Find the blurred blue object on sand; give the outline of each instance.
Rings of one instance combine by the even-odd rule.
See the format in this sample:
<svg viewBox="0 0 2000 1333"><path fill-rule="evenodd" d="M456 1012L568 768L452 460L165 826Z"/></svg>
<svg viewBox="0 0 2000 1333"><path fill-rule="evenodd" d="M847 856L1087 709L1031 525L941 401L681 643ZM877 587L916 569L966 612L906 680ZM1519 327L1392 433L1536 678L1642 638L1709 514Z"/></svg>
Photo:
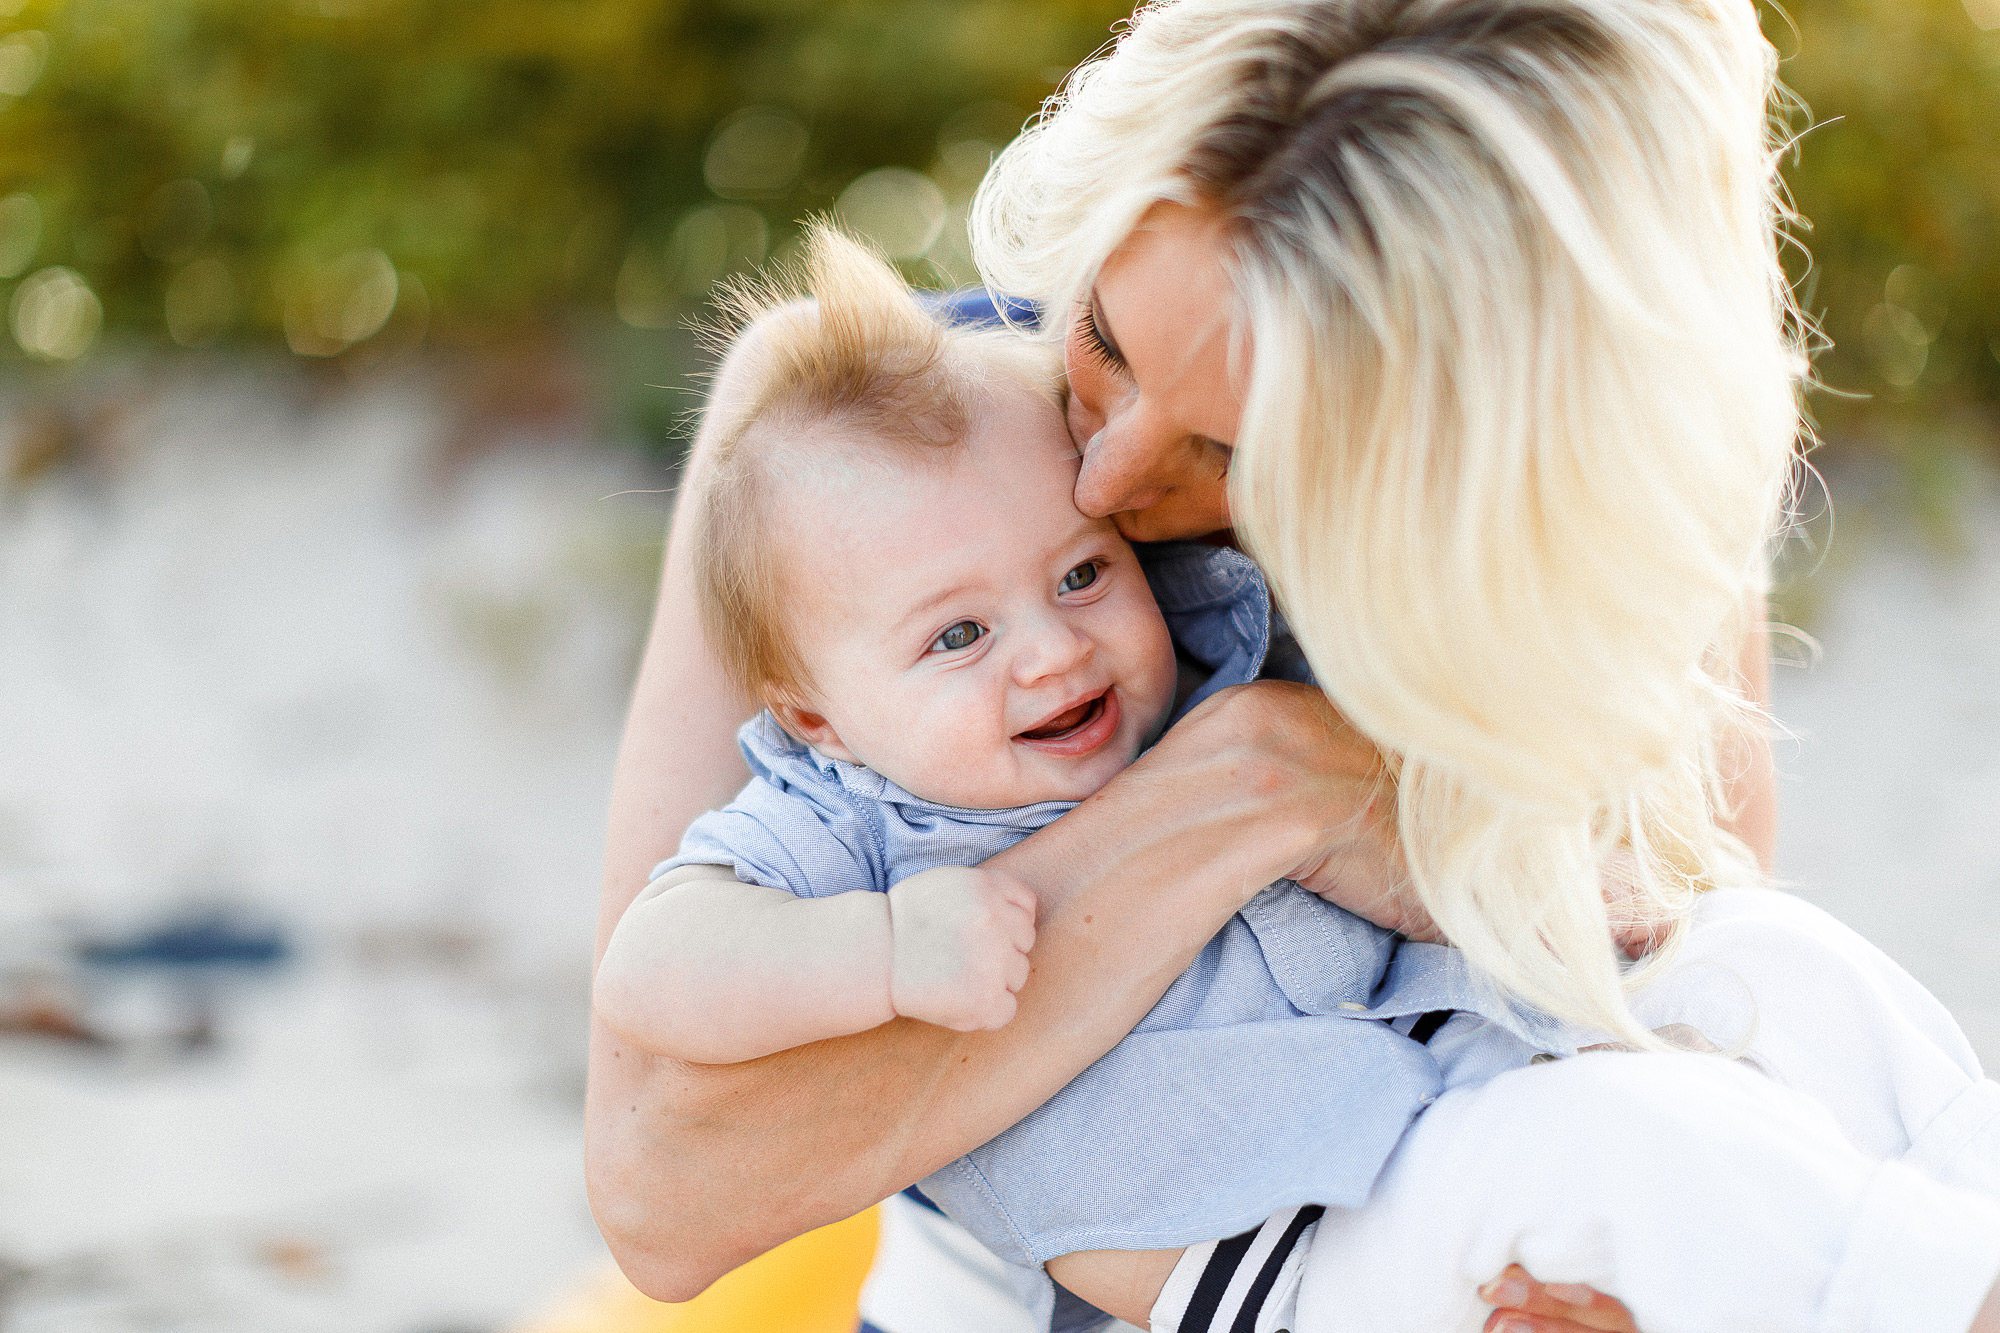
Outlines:
<svg viewBox="0 0 2000 1333"><path fill-rule="evenodd" d="M271 923L252 920L224 909L206 909L173 917L122 940L86 941L78 946L78 957L87 965L108 968L270 968L289 962L294 949L281 928Z"/></svg>

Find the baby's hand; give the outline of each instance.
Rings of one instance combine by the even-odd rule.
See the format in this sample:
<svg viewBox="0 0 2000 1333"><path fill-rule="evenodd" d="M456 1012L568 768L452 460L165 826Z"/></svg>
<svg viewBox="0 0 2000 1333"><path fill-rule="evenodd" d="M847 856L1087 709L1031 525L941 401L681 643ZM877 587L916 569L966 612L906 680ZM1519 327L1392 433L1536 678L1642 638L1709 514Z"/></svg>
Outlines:
<svg viewBox="0 0 2000 1333"><path fill-rule="evenodd" d="M1012 1019L1017 1007L1015 995L1029 975L1028 953L1034 945L1037 896L1025 884L1000 872L968 867L937 867L894 885L888 893L892 936L891 1004L896 1013L963 1032L999 1028Z"/></svg>

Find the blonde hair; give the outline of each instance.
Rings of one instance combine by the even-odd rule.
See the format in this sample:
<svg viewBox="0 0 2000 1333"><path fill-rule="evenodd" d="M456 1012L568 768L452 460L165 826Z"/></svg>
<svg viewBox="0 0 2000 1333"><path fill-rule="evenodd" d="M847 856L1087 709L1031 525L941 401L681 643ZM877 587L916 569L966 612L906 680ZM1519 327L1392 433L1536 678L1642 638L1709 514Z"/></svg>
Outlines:
<svg viewBox="0 0 2000 1333"><path fill-rule="evenodd" d="M1776 177L1775 60L1747 0L1181 0L1142 8L1112 54L1082 69L993 169L975 204L975 255L996 290L1039 298L1063 324L1112 250L1162 200L1215 210L1226 223L1245 404L1228 485L1236 531L1266 570L1323 689L1387 757L1412 891L1490 984L1556 1015L1652 1045L1631 1017L1616 956L1599 879L1615 857L1678 923L1701 888L1759 878L1748 849L1719 827L1718 739L1759 721L1734 673L1747 608L1758 605L1798 437L1803 331L1776 253L1785 210Z"/></svg>
<svg viewBox="0 0 2000 1333"><path fill-rule="evenodd" d="M799 466L829 459L910 465L960 440L979 398L999 379L1054 397L1056 377L1047 351L1008 331L946 327L920 307L896 271L860 244L823 224L808 228L802 274L780 274L733 287L723 295L726 339L750 338L757 345L723 419L713 422L694 522L695 580L703 627L734 685L756 699L805 698L814 685L786 612L790 593L770 538L785 477Z"/></svg>

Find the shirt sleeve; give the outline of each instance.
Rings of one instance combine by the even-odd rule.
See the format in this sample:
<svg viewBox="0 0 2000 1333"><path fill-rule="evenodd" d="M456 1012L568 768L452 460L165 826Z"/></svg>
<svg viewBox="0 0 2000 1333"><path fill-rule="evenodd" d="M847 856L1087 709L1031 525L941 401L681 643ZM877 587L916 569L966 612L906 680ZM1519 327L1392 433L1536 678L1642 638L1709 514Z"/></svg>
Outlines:
<svg viewBox="0 0 2000 1333"><path fill-rule="evenodd" d="M689 864L728 865L740 881L784 890L799 897L817 898L860 889L883 891L888 886L881 868L880 838L867 812L855 803L830 798L819 792L810 800L759 777L746 786L727 807L701 815L688 829L677 855L655 868L652 879Z"/></svg>

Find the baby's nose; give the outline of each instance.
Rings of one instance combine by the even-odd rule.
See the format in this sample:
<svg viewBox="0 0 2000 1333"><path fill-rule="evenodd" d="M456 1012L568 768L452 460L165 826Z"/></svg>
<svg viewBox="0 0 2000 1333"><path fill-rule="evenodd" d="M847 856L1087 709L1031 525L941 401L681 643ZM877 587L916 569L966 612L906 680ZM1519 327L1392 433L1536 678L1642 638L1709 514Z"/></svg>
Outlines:
<svg viewBox="0 0 2000 1333"><path fill-rule="evenodd" d="M1043 618L1028 635L1016 663L1017 678L1024 684L1067 673L1088 660L1094 650L1094 642L1060 616L1051 615Z"/></svg>

